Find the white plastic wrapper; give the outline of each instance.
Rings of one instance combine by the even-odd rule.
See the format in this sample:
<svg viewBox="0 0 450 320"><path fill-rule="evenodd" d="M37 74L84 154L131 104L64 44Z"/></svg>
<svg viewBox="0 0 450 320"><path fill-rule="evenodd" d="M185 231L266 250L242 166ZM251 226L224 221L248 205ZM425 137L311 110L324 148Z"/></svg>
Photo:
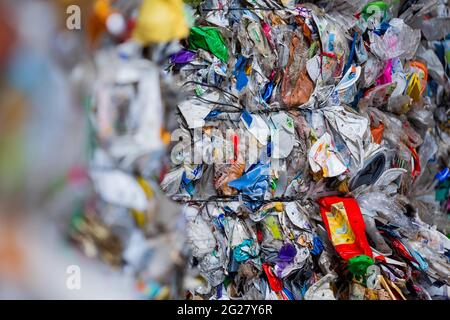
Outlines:
<svg viewBox="0 0 450 320"><path fill-rule="evenodd" d="M363 139L368 126L368 120L363 117L347 111L342 107L338 106L334 106L323 110L324 114L329 123L336 131L340 133L344 140L352 155L358 163L361 163L364 157L363 150Z"/></svg>
<svg viewBox="0 0 450 320"><path fill-rule="evenodd" d="M334 177L339 175L345 172L347 168L342 161L338 158L338 154L332 145L331 136L326 132L311 148L309 154L309 163L313 171L316 172L323 170L324 177Z"/></svg>
<svg viewBox="0 0 450 320"><path fill-rule="evenodd" d="M187 224L188 235L187 236L189 241L191 245L192 251L193 256L198 257L202 257L209 253L213 251L216 245L216 240L208 224L199 216L194 221Z"/></svg>
<svg viewBox="0 0 450 320"><path fill-rule="evenodd" d="M333 273L326 275L319 280L310 287L305 294L305 300L336 300L331 286L331 282L338 277Z"/></svg>
<svg viewBox="0 0 450 320"><path fill-rule="evenodd" d="M204 118L209 114L213 107L213 104L207 104L197 101L190 100L181 102L178 107L179 108L183 116L188 124L189 128L198 128L204 126L205 123Z"/></svg>
<svg viewBox="0 0 450 320"><path fill-rule="evenodd" d="M113 170L111 171L93 171L91 174L96 190L101 197L107 202L117 205L142 211L146 209L148 204L148 200L144 191L136 180L131 176L118 170Z"/></svg>
<svg viewBox="0 0 450 320"><path fill-rule="evenodd" d="M292 150L295 141L294 132L294 128L293 119L283 112L284 113L278 113L272 116L271 119L272 123L274 123L276 128L272 128L272 135L273 149L274 158L284 158L288 157Z"/></svg>
<svg viewBox="0 0 450 320"><path fill-rule="evenodd" d="M250 122L245 116L245 119L242 115L241 117L245 126L248 130L258 141L260 143L263 145L267 145L267 140L270 134L270 130L266 123L260 115L252 114L247 113L251 118Z"/></svg>

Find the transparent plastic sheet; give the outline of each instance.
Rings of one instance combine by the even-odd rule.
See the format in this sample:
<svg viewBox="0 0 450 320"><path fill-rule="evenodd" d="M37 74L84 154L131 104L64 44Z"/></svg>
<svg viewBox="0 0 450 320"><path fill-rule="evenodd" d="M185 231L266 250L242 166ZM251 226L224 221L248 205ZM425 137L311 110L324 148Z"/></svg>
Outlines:
<svg viewBox="0 0 450 320"><path fill-rule="evenodd" d="M386 60L397 57L404 58L410 60L414 55L419 45L421 35L419 30L414 30L411 28L400 19L395 18L389 21L390 26L387 30L385 34L381 37L374 33L369 33L371 45L371 50L382 60Z"/></svg>
<svg viewBox="0 0 450 320"><path fill-rule="evenodd" d="M281 93L284 104L288 107L292 107L301 105L307 102L313 90L313 84L306 72L306 67L304 63L305 59L303 58L306 54L306 47L304 37L302 34L293 33L290 44L289 59L286 68L286 72L281 88Z"/></svg>

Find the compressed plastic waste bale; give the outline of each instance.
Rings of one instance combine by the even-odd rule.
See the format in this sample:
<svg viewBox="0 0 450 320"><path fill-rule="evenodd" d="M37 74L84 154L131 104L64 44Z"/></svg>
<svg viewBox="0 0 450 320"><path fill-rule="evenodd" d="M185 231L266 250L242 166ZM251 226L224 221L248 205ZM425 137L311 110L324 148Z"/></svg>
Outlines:
<svg viewBox="0 0 450 320"><path fill-rule="evenodd" d="M230 265L223 264L223 272L231 272L230 280L220 285L221 289L209 288L208 293L191 290L192 296L212 299L236 296L235 285L247 282L249 291L240 293L239 298L254 296L256 282L265 283L269 290L259 292L268 299L387 299L426 298L425 289L409 290L401 283L412 281L417 285L421 280L404 278L410 268L404 260L414 261L414 267L431 274L422 254L412 248L418 232L419 213L411 207L433 205L410 194L425 179L423 168L431 165L433 155L425 156L432 130L427 94L431 88L427 65L419 56L430 56L438 85L445 91L437 61L420 46L421 31L396 15L405 8L384 1L328 4L324 9L291 1L280 2L289 9L259 10L249 3L234 1L220 10L205 11L206 24L199 18L197 28L212 28L226 38L229 58L225 59L204 44L200 47L216 56L207 55L191 46L185 48L196 50L198 56L172 70L190 84L184 87L192 99L210 103L209 115L203 117L202 131L218 142L205 152L215 155L230 151L231 163L214 163L216 192L199 198L194 186L185 202L194 205L205 201L213 206L215 213L210 223L216 234L221 234L221 221L235 215L256 237L260 250L248 234L231 248L228 241L218 242L219 247L230 248ZM365 286L350 280L351 292L332 289L337 278L342 279L342 267L356 279L376 279ZM260 272L246 279L242 274L235 278L232 273L250 265ZM204 1L199 7L213 10L226 2ZM305 266L320 268L320 272L313 272L320 280L315 280ZM348 235L348 244L336 242L338 236ZM334 212L336 223L331 223L326 212ZM178 193L181 197L187 191L181 182ZM271 8L269 1L259 1L257 5ZM297 280L307 276L300 287ZM247 10L232 10L243 5ZM189 71L192 66L198 66L195 72ZM200 177L194 184L203 185ZM320 256L318 262L310 258Z"/></svg>

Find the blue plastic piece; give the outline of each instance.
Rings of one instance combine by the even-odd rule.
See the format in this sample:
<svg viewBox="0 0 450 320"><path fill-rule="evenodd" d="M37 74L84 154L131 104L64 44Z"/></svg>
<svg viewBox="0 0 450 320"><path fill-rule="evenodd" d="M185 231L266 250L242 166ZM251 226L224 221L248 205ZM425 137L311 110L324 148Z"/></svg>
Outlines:
<svg viewBox="0 0 450 320"><path fill-rule="evenodd" d="M223 112L219 110L213 110L203 119L206 120L210 120L215 118Z"/></svg>
<svg viewBox="0 0 450 320"><path fill-rule="evenodd" d="M435 175L435 177L438 181L442 183L443 182L450 176L450 169L447 167L446 167Z"/></svg>
<svg viewBox="0 0 450 320"><path fill-rule="evenodd" d="M387 30L390 26L389 23L383 21L380 25L379 28L375 29L374 32L375 33L380 36L384 35Z"/></svg>
<svg viewBox="0 0 450 320"><path fill-rule="evenodd" d="M239 245L233 250L233 258L238 262L243 262L257 255L257 254L254 248L252 248L253 242L254 241L250 239L246 239Z"/></svg>
<svg viewBox="0 0 450 320"><path fill-rule="evenodd" d="M268 102L272 94L274 87L274 85L272 81L266 85L264 93L262 99L266 102Z"/></svg>
<svg viewBox="0 0 450 320"><path fill-rule="evenodd" d="M247 60L245 57L241 56L242 57L239 57L236 63L234 74L236 78L236 87L238 91L240 91L246 86L248 82L248 78L245 72L245 68Z"/></svg>
<svg viewBox="0 0 450 320"><path fill-rule="evenodd" d="M249 196L250 198L255 199L263 197L263 196L269 185L268 181L269 175L269 164L258 163L253 165L239 178L228 183L229 186L234 188L240 191L245 195Z"/></svg>
<svg viewBox="0 0 450 320"><path fill-rule="evenodd" d="M314 236L313 241L313 249L309 252L313 255L319 255L323 252L324 248L321 238L317 236Z"/></svg>
<svg viewBox="0 0 450 320"><path fill-rule="evenodd" d="M253 119L250 113L246 110L244 110L242 114L242 117L245 122L248 126L250 126L253 120Z"/></svg>
<svg viewBox="0 0 450 320"><path fill-rule="evenodd" d="M357 38L358 34L357 32L354 32L353 39L351 47L351 49L347 63L344 68L343 73L345 75L347 71L350 67L353 61L355 51L356 47Z"/></svg>

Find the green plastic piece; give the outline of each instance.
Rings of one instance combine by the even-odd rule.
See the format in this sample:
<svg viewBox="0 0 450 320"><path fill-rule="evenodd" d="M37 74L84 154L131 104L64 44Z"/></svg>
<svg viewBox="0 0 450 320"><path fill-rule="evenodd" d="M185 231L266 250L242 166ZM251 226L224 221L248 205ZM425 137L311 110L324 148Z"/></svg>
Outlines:
<svg viewBox="0 0 450 320"><path fill-rule="evenodd" d="M230 283L232 282L233 278L229 276L225 278L223 282L224 287L227 288Z"/></svg>
<svg viewBox="0 0 450 320"><path fill-rule="evenodd" d="M81 204L78 204L73 208L70 220L70 226L72 230L79 230L82 222L84 213L83 212L83 208Z"/></svg>
<svg viewBox="0 0 450 320"><path fill-rule="evenodd" d="M374 264L374 260L368 256L366 255L360 255L352 257L348 261L348 268L349 270L353 275L361 277L365 275L368 267Z"/></svg>
<svg viewBox="0 0 450 320"><path fill-rule="evenodd" d="M375 13L379 12L383 12L383 16L385 15L388 8L388 6L385 2L381 1L372 1L374 2L370 2L363 8L362 13L365 20L367 20L367 18L371 16Z"/></svg>
<svg viewBox="0 0 450 320"><path fill-rule="evenodd" d="M198 96L202 96L204 94L205 90L199 86L196 86L195 91L196 95Z"/></svg>
<svg viewBox="0 0 450 320"><path fill-rule="evenodd" d="M211 53L224 62L228 62L229 56L228 49L218 29L214 27L205 27L207 26L200 27L196 26L191 29L189 40L189 49L195 50L200 48L205 50Z"/></svg>
<svg viewBox="0 0 450 320"><path fill-rule="evenodd" d="M445 59L447 63L450 63L450 50L447 50L445 53Z"/></svg>
<svg viewBox="0 0 450 320"><path fill-rule="evenodd" d="M441 188L439 188L435 190L435 200L438 201L443 201L447 199L448 197L449 189Z"/></svg>
<svg viewBox="0 0 450 320"><path fill-rule="evenodd" d="M278 179L277 178L273 178L270 182L271 188L272 190L276 190L277 186Z"/></svg>

